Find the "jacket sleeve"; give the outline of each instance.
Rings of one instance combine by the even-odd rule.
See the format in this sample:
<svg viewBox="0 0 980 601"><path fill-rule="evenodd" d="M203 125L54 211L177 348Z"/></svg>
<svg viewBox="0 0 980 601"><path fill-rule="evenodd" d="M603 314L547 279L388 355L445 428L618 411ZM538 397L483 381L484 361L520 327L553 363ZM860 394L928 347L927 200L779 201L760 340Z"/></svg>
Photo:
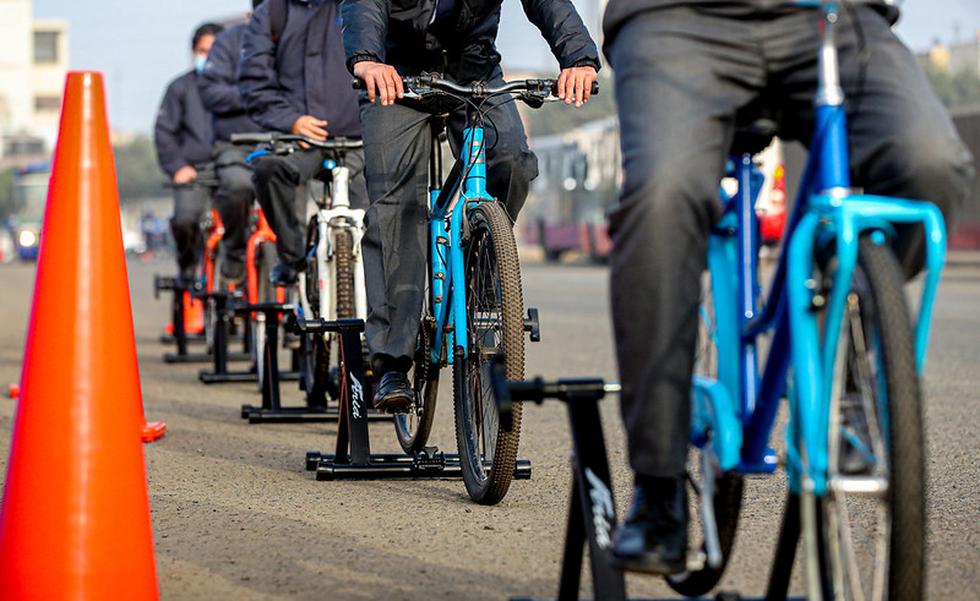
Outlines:
<svg viewBox="0 0 980 601"><path fill-rule="evenodd" d="M288 102L279 85L276 69L276 44L272 38L269 10L270 3L266 2L259 6L255 11L244 34L241 70L238 86L247 111L251 119L264 128L272 131L291 132L292 124L303 115Z"/></svg>
<svg viewBox="0 0 980 601"><path fill-rule="evenodd" d="M390 5L390 0L343 0L341 10L343 25L342 29L348 69L352 72L354 64L366 60L384 63Z"/></svg>
<svg viewBox="0 0 980 601"><path fill-rule="evenodd" d="M204 106L208 111L217 115L238 113L245 111L237 83L237 64L240 58L239 53L234 46L232 36L228 34L233 30L227 30L217 37L209 54L205 69L199 80L199 90Z"/></svg>
<svg viewBox="0 0 980 601"><path fill-rule="evenodd" d="M165 173L172 178L176 171L187 165L182 155L180 141L178 135L181 128L183 109L178 80L170 84L167 89L157 115L154 130L154 139L158 161L160 166Z"/></svg>
<svg viewBox="0 0 980 601"><path fill-rule="evenodd" d="M571 0L522 0L524 10L530 21L537 27L550 46L562 69L578 66L593 66L597 71L600 67L599 53L596 46Z"/></svg>

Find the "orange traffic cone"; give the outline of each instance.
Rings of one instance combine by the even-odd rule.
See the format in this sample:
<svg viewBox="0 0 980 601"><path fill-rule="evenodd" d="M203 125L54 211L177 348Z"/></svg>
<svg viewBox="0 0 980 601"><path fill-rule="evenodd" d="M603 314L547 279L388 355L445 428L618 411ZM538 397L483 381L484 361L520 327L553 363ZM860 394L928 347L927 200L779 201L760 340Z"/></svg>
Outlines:
<svg viewBox="0 0 980 601"><path fill-rule="evenodd" d="M192 298L190 292L185 292L183 300L184 304L185 326L185 333L198 335L204 332L204 317L203 302L199 299Z"/></svg>
<svg viewBox="0 0 980 601"><path fill-rule="evenodd" d="M15 601L30 599L57 600L158 599L158 592L143 451L136 432L142 423L141 396L127 274L121 232L117 185L105 110L102 74L71 72L67 79L59 140L55 155L21 381L23 387L15 422L0 518L0 600Z"/></svg>

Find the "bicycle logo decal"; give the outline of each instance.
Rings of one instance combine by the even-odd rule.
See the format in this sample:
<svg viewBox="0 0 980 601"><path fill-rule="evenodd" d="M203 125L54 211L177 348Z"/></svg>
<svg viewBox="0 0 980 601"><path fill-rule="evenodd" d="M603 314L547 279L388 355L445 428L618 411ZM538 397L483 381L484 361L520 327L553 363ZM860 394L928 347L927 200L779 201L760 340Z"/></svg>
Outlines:
<svg viewBox="0 0 980 601"><path fill-rule="evenodd" d="M614 510L612 494L605 482L597 476L590 468L585 468L585 475L590 487L589 494L592 504L593 523L596 543L602 550L611 547L611 530L614 519Z"/></svg>
<svg viewBox="0 0 980 601"><path fill-rule="evenodd" d="M361 410L363 403L363 389L362 385L352 372L348 374L351 379L351 388L352 394L351 405L352 415L354 419L359 419L362 415Z"/></svg>

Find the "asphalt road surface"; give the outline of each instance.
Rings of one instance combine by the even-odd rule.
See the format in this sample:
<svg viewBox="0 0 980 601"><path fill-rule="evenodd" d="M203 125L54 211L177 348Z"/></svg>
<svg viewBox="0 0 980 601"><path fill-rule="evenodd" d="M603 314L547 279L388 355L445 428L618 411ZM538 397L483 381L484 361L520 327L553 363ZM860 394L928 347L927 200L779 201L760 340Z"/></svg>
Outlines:
<svg viewBox="0 0 980 601"><path fill-rule="evenodd" d="M205 387L197 382L197 366L169 366L160 359L166 348L156 340L167 317L168 301L153 299L151 287L153 272L168 272L169 263L130 263L144 401L148 418L167 421L168 436L146 448L160 586L164 599L506 599L513 595L553 596L556 592L569 483L569 436L562 406L527 407L520 454L533 461L533 480L516 482L502 504L488 508L471 504L460 481L317 482L303 467L305 451L333 449L334 425L249 425L239 417L239 405L259 401L253 384ZM948 270L940 295L925 388L929 463L929 598L939 600L975 599L980 585L980 435L980 267L958 267ZM598 267L526 265L525 282L527 305L540 307L544 342L529 346L527 375L615 377L608 313L606 271ZM764 588L784 494L784 477L750 480L735 555L721 588L759 594ZM0 266L0 383L15 382L19 376L31 295L33 266ZM602 410L621 516L630 486L616 401L608 400ZM455 452L450 393L446 376L432 442ZM0 463L6 463L16 401L0 398ZM630 592L636 596L666 596L670 591L656 578L629 578ZM372 425L374 451L395 451L397 446L389 424ZM300 403L300 392L285 384L284 402ZM798 564L793 588L801 586Z"/></svg>

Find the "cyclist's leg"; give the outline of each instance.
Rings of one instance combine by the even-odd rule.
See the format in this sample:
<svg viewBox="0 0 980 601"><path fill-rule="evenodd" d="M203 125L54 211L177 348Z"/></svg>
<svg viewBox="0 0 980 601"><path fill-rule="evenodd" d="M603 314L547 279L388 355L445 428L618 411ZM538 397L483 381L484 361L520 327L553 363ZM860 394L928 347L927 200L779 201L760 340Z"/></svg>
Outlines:
<svg viewBox="0 0 980 601"><path fill-rule="evenodd" d="M763 66L750 42L738 47L732 40L751 40L749 26L735 19L726 19L685 8L651 11L633 17L607 44L606 53L615 72L626 180L619 205L612 217L611 295L618 362L623 389L621 404L631 465L637 475L633 504L625 526L618 534L614 553L624 568L670 574L684 568L687 547L685 474L690 420L690 391L698 324L698 307L710 228L720 212L718 190L732 136L735 111L749 101L763 83ZM718 40L729 40L729 45L720 49Z"/></svg>
<svg viewBox="0 0 980 601"><path fill-rule="evenodd" d="M176 247L178 268L181 276L187 280L192 279L201 249L202 239L200 225L203 215L207 208L209 198L207 190L202 187L182 187L174 190L174 212L171 222L171 229Z"/></svg>
<svg viewBox="0 0 980 601"><path fill-rule="evenodd" d="M761 65L748 63L754 55L737 62L734 50L727 50L728 61L717 56L717 39L733 39L732 32L711 38L729 25L737 26L735 19L716 19L722 26L689 9L650 11L649 16L638 16L623 27L606 51L616 71L616 90L619 106L625 178L621 201L612 218L612 303L620 371L623 385L622 410L628 433L632 468L638 472L654 476L674 476L684 471L687 447L688 411L701 276L706 264L706 243L710 227L719 213L718 188L733 131L732 122L736 110L754 95L749 88L761 79Z"/></svg>
<svg viewBox="0 0 980 601"><path fill-rule="evenodd" d="M277 237L277 249L281 265L297 272L303 269L306 250L305 244L306 197L297 198L297 188L323 171L323 153L318 150L308 150L284 156L266 156L258 160L254 166L254 178L257 197L265 215Z"/></svg>
<svg viewBox="0 0 980 601"><path fill-rule="evenodd" d="M942 105L910 50L896 37L887 21L869 6L857 5L855 9L869 49L864 68L850 11L845 13L840 30L840 60L843 86L848 103L850 155L854 184L869 193L928 200L936 204L951 225L964 201L969 197L973 174L972 159L958 136L947 111ZM806 15L798 26L804 31L784 46L786 55L815 57L804 68L794 71L786 82L789 89L799 91L794 99L798 109L787 113L799 117L802 132L812 131L812 93L816 83L817 31L818 20ZM908 277L923 268L924 246L922 227L911 226L899 232L898 256Z"/></svg>
<svg viewBox="0 0 980 601"><path fill-rule="evenodd" d="M493 125L486 128L487 168L488 179L487 188L489 194L503 203L512 220L516 220L527 198L530 183L539 174L537 158L529 148L525 130L516 106L509 96L503 96L489 101L495 107L487 114ZM465 111L459 110L452 115L449 124L454 150L461 148L465 121ZM488 85L498 85L504 82L499 69Z"/></svg>
<svg viewBox="0 0 980 601"><path fill-rule="evenodd" d="M245 275L245 257L247 238L248 216L255 197L253 188L251 171L243 165L248 154L247 149L220 142L216 146L215 159L217 177L220 183L214 198L225 230L221 245L222 259L222 276L232 281L240 281Z"/></svg>
<svg viewBox="0 0 980 601"><path fill-rule="evenodd" d="M368 197L367 186L365 176L365 159L363 150L353 150L348 152L345 158L346 164L350 171L349 196L350 204L353 209L362 209L367 210L370 203Z"/></svg>
<svg viewBox="0 0 980 601"><path fill-rule="evenodd" d="M367 227L362 244L369 312L366 328L367 343L372 355L372 365L376 373L407 372L411 365L416 345L425 286L427 251L427 222L428 158L430 153L431 135L427 113L401 105L383 107L361 101L361 116L364 132L365 175L371 204L366 217Z"/></svg>

